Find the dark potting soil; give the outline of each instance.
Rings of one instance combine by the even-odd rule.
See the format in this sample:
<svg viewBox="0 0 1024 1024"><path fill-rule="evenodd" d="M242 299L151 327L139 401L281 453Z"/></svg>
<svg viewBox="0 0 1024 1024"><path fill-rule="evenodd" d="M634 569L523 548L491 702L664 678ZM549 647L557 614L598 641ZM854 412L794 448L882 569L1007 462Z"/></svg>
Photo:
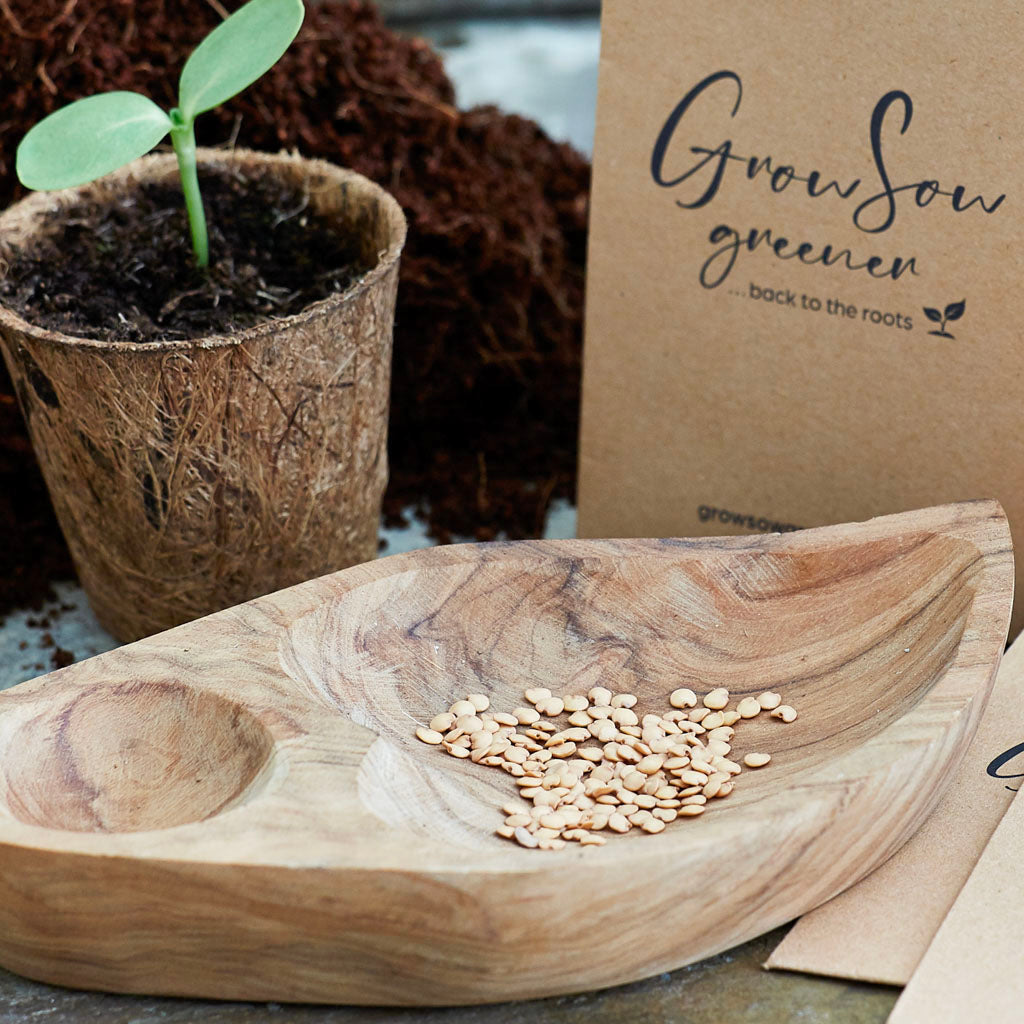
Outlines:
<svg viewBox="0 0 1024 1024"><path fill-rule="evenodd" d="M366 0L326 0L309 6L300 35L271 71L229 103L197 119L200 145L236 144L258 150L290 149L358 170L396 195L409 221L409 237L402 257L396 317L386 513L393 523L411 506L425 511L434 537L537 537L552 497L574 497L589 174L588 160L565 144L554 142L531 121L488 107L460 112L440 58L426 42L391 32ZM0 206L24 194L14 175L15 147L29 127L64 103L101 91L125 89L143 92L167 108L175 104L178 75L189 52L220 20L221 2L190 2L187 17L170 0L4 0L0 5L0 62L5 86L0 124ZM70 564L5 373L0 365L0 617L13 608L39 605L50 580L71 577ZM229 11L243 0L222 0Z"/></svg>
<svg viewBox="0 0 1024 1024"><path fill-rule="evenodd" d="M43 226L45 240L32 249L14 250L0 284L0 298L31 323L63 333L107 341L148 342L236 332L271 318L295 314L312 303L347 287L368 268L359 265L355 241L336 232L325 219L308 211L308 197L292 185L272 176L217 169L199 172L209 232L210 266L201 270L195 265L180 185L146 183L118 196L115 202L84 201L53 215Z"/></svg>

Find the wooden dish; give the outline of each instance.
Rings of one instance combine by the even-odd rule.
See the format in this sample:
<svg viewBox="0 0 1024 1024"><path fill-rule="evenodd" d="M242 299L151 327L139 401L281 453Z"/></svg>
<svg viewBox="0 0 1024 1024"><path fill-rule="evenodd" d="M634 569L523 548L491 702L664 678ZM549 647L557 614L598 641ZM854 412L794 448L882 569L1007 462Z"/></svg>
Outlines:
<svg viewBox="0 0 1024 1024"><path fill-rule="evenodd" d="M438 548L387 558L250 602L27 683L0 695L0 963L45 982L116 991L239 999L425 1005L483 1002L578 991L625 982L705 957L810 910L882 863L915 831L938 799L978 723L1005 644L1014 578L1009 531L999 505L981 501L792 534L724 539L530 542ZM801 713L789 726L761 717L743 725L748 748L773 753L771 766L739 776L734 793L700 818L677 821L659 835L614 836L605 847L530 851L493 835L514 784L505 773L454 759L413 739L414 727L471 690L489 693L496 711L518 706L530 685L577 693L599 683L640 695L639 709L664 710L671 689L727 686L735 695L775 688Z"/></svg>

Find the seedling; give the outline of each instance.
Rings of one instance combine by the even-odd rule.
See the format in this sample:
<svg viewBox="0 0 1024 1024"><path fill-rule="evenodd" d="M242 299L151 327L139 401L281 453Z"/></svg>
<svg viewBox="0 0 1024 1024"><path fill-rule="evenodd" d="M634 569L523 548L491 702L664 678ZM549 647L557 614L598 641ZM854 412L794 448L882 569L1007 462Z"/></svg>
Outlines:
<svg viewBox="0 0 1024 1024"><path fill-rule="evenodd" d="M167 113L143 94L117 90L76 101L50 114L26 134L16 152L16 172L23 185L34 190L56 190L88 183L142 156L170 134L179 168L195 258L199 267L207 267L209 256L206 220L198 183L194 126L195 117L226 101L250 85L276 63L296 36L304 18L303 0L251 0L211 31L190 56L180 75L178 105Z"/></svg>

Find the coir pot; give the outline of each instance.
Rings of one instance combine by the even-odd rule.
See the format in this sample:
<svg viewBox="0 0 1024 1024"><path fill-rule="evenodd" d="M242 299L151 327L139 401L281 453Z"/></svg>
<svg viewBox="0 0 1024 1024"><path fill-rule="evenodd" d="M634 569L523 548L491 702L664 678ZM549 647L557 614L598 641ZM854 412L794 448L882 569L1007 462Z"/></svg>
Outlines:
<svg viewBox="0 0 1024 1024"><path fill-rule="evenodd" d="M90 340L40 328L0 305L0 343L56 511L83 587L101 624L121 641L133 640L243 601L375 557L382 495L387 479L386 445L394 304L406 223L398 202L371 181L324 161L242 151L199 151L202 164L221 163L251 174L278 174L309 194L309 206L355 237L368 272L348 288L289 316L230 334L143 344ZM0 214L0 246L23 246L41 231L55 231L53 214L85 198L110 200L137 183L177 179L174 155L150 155L92 184L60 193L34 193Z"/></svg>

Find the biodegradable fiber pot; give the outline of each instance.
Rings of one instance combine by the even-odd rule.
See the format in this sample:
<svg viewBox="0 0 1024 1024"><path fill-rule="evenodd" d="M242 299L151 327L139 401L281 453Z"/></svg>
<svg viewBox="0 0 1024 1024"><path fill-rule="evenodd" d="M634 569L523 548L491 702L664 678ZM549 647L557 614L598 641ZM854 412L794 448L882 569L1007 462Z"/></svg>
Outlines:
<svg viewBox="0 0 1024 1024"><path fill-rule="evenodd" d="M202 163L217 161L285 176L308 190L310 206L335 221L339 231L355 233L368 272L349 289L313 304L300 313L228 335L144 344L96 341L38 328L0 305L0 343L57 513L83 586L102 626L126 642L281 588L375 557L381 500L387 477L386 441L394 303L406 221L396 200L364 177L324 162L282 155L199 150ZM23 245L44 228L41 215L84 197L111 198L132 182L176 178L175 156L153 154L89 185L59 193L35 193L0 214L0 241Z"/></svg>

